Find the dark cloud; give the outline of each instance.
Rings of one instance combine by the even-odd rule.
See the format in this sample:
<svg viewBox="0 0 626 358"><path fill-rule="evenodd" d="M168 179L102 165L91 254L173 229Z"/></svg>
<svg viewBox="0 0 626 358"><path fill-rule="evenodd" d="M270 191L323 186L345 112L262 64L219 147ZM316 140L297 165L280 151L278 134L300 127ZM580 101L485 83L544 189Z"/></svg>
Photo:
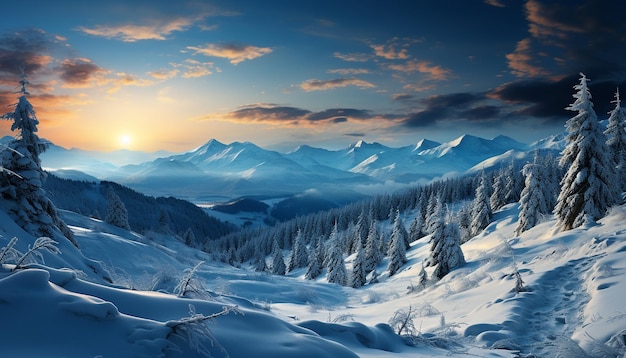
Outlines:
<svg viewBox="0 0 626 358"><path fill-rule="evenodd" d="M348 118L344 117L337 117L332 120L333 123L343 123L348 121Z"/></svg>
<svg viewBox="0 0 626 358"><path fill-rule="evenodd" d="M91 80L94 74L104 71L89 60L78 58L80 59L64 60L58 68L60 78L68 84L75 85L85 84Z"/></svg>
<svg viewBox="0 0 626 358"><path fill-rule="evenodd" d="M367 135L364 133L346 133L342 135L345 135L343 136L354 137L364 137Z"/></svg>
<svg viewBox="0 0 626 358"><path fill-rule="evenodd" d="M552 122L561 123L566 119L572 116L571 112L564 109L573 102L574 86L579 83L579 75L575 74L556 81L542 80L527 80L508 83L501 86L489 94L489 96L506 102L513 108L512 113L519 116L538 118L545 122ZM617 88L626 89L626 81L619 82L611 80L595 80L590 76L589 86L596 112L600 118L613 107L610 103Z"/></svg>
<svg viewBox="0 0 626 358"><path fill-rule="evenodd" d="M491 105L481 105L483 106L478 106L467 110L460 113L460 117L466 119L470 121L481 121L496 118L500 115L501 111L500 107L495 106Z"/></svg>
<svg viewBox="0 0 626 358"><path fill-rule="evenodd" d="M310 111L298 108L285 106L273 106L269 107L261 106L256 106L250 107L243 108L231 113L233 117L241 119L250 119L258 121L267 120L294 121L298 120L311 113Z"/></svg>
<svg viewBox="0 0 626 358"><path fill-rule="evenodd" d="M528 38L520 39L514 52L506 56L513 74L521 78L544 78L575 74L581 71L591 76L593 74L599 81L625 75L626 70L626 62L614 60L621 59L626 51L626 23L623 19L623 15L626 11L626 2L620 1L592 0L561 0L549 1L529 0L524 4L529 30Z"/></svg>
<svg viewBox="0 0 626 358"><path fill-rule="evenodd" d="M368 119L372 117L371 112L367 110L363 110L347 108L332 108L320 112L312 113L308 116L308 120L314 121L330 119L336 119L337 117L341 117L345 119L347 117L357 119Z"/></svg>
<svg viewBox="0 0 626 358"><path fill-rule="evenodd" d="M457 120L466 119L477 120L476 116L481 109L477 109L485 106L481 103L487 100L483 94L469 93L452 93L454 94L439 95L431 96L418 101L425 109L411 114L402 122L405 126L414 128L431 126L441 121L448 120ZM491 109L491 116L483 119L492 119L490 117L500 112ZM471 118L464 117L464 113L470 114ZM483 114L489 114L483 108Z"/></svg>
<svg viewBox="0 0 626 358"><path fill-rule="evenodd" d="M13 77L20 74L22 68L27 75L29 75L39 70L50 62L49 52L55 46L56 40L42 30L34 29L30 29L13 33L6 35L0 37L0 77Z"/></svg>
<svg viewBox="0 0 626 358"><path fill-rule="evenodd" d="M415 99L415 96L410 94L404 93L401 93L397 94L393 94L392 96L392 100L395 101L400 102L404 102L411 101Z"/></svg>

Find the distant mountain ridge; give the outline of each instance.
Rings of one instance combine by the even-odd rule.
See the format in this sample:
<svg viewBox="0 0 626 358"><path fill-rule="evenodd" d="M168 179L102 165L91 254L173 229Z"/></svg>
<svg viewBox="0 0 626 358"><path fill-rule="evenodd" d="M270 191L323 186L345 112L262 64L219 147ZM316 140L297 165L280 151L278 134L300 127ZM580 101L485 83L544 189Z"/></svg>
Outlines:
<svg viewBox="0 0 626 358"><path fill-rule="evenodd" d="M64 150L54 146L42 156L43 166L53 169L77 169L100 179L111 180L151 195L170 195L193 201L209 201L219 198L227 200L248 195L287 196L313 189L322 191L343 188L348 192L357 188L395 183L404 184L429 181L435 178L464 172L483 161L510 151L527 151L531 147L505 136L486 139L466 134L446 143L440 143L424 139L413 145L395 148L374 142L359 141L339 150L330 150L303 145L286 154L264 149L250 142L236 142L225 144L213 139L188 152L160 157L137 164L118 166L89 157L89 152L74 150Z"/></svg>

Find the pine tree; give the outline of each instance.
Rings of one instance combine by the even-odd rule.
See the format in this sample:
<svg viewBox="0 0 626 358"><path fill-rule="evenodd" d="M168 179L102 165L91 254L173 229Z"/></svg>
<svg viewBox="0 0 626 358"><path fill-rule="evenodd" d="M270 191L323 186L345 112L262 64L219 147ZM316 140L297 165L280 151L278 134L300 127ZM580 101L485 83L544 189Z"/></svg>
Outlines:
<svg viewBox="0 0 626 358"><path fill-rule="evenodd" d="M190 228L188 228L186 232L183 235L183 241L185 244L186 245L191 247L191 246L195 244L196 240L195 235L192 229Z"/></svg>
<svg viewBox="0 0 626 358"><path fill-rule="evenodd" d="M271 269L273 274L280 275L285 275L286 273L286 266L284 260L283 254L277 242L275 241L273 246L272 261L272 265Z"/></svg>
<svg viewBox="0 0 626 358"><path fill-rule="evenodd" d="M365 258L364 252L362 247L358 247L357 250L353 265L352 273L351 273L349 285L354 288L358 288L364 285L366 281Z"/></svg>
<svg viewBox="0 0 626 358"><path fill-rule="evenodd" d="M334 283L345 286L348 278L344 260L342 251L341 246L337 239L333 239L329 244L327 256L327 264L328 270L327 279L329 283ZM331 237L333 236L331 233Z"/></svg>
<svg viewBox="0 0 626 358"><path fill-rule="evenodd" d="M418 274L418 278L419 280L418 285L422 288L423 288L427 285L428 281L428 276L423 263L422 264L421 269L419 273Z"/></svg>
<svg viewBox="0 0 626 358"><path fill-rule="evenodd" d="M520 235L524 231L528 230L538 224L542 216L549 212L548 202L545 196L545 192L541 186L546 184L544 179L548 176L544 169L538 162L538 153L536 153L534 162L525 165L522 171L525 177L525 186L521 194L520 203L519 223L515 231L516 235Z"/></svg>
<svg viewBox="0 0 626 358"><path fill-rule="evenodd" d="M34 109L27 97L29 93L26 88L29 83L26 79L26 75L22 73L18 102L13 111L2 115L1 119L12 120L11 131L17 131L16 138L8 144L8 149L2 152L2 162L0 166L5 169L0 172L0 195L9 202L8 213L15 222L26 231L35 236L55 237L55 231L78 247L71 231L59 217L55 207L42 188L47 175L41 167L40 154L45 151L46 146L37 135L39 121L36 117Z"/></svg>
<svg viewBox="0 0 626 358"><path fill-rule="evenodd" d="M286 271L290 272L296 268L304 267L308 265L308 254L306 246L304 242L304 238L301 230L299 228L294 242Z"/></svg>
<svg viewBox="0 0 626 358"><path fill-rule="evenodd" d="M458 225L450 220L445 218L450 216L442 213L441 218L441 224L436 226L436 231L432 234L430 262L431 266L437 263L433 275L439 279L442 278L454 269L465 264L464 256L460 245L461 237Z"/></svg>
<svg viewBox="0 0 626 358"><path fill-rule="evenodd" d="M384 255L381 250L380 235L378 231L378 223L374 220L371 221L366 241L365 254L365 267L366 273L368 273L375 269L382 259Z"/></svg>
<svg viewBox="0 0 626 358"><path fill-rule="evenodd" d="M423 233L424 222L424 218L420 210L419 209L414 219L411 223L409 230L409 240L410 242L414 242L425 236L424 231Z"/></svg>
<svg viewBox="0 0 626 358"><path fill-rule="evenodd" d="M615 171L606 142L606 138L600 128L591 100L591 94L587 85L588 80L585 75L581 73L580 84L573 87L578 91L572 96L577 100L566 109L579 113L565 122L568 132L566 148L562 151L561 166L569 167L561 182L561 188L554 212L557 219L557 227L563 230L568 230L588 223L592 223L604 216L607 209L616 202L617 192L615 185Z"/></svg>
<svg viewBox="0 0 626 358"><path fill-rule="evenodd" d="M391 232L388 255L389 259L388 270L390 276L394 275L401 267L405 263L407 262L406 254L406 250L405 237L406 231L402 224L401 220L394 220L394 224ZM397 213L396 218L399 218L399 213Z"/></svg>
<svg viewBox="0 0 626 358"><path fill-rule="evenodd" d="M472 219L470 229L472 236L475 236L488 226L490 221L492 212L489 204L488 185L488 181L483 171L480 178L480 183L476 189L475 193L475 197L472 204Z"/></svg>
<svg viewBox="0 0 626 358"><path fill-rule="evenodd" d="M309 264L307 270L305 274L305 279L312 280L316 278L321 274L322 270L320 266L319 262L314 256L309 262Z"/></svg>
<svg viewBox="0 0 626 358"><path fill-rule="evenodd" d="M608 139L607 144L617 172L617 182L622 184L619 188L620 191L626 191L626 115L621 107L621 103L618 89L615 95L615 100L611 102L616 104L615 108L608 114L610 114L606 131L604 132Z"/></svg>
<svg viewBox="0 0 626 358"><path fill-rule="evenodd" d="M439 264L440 254L438 250L442 247L441 243L444 239L443 235L445 231L445 212L442 204L440 200L438 200L435 206L434 211L430 218L431 226L429 230L431 234L429 242L431 246L429 259L427 263L427 266L433 267Z"/></svg>
<svg viewBox="0 0 626 358"><path fill-rule="evenodd" d="M500 170L496 176L494 180L493 188L493 192L490 197L490 206L492 210L497 210L503 207L506 203L505 201L506 197L505 176L506 172L504 170Z"/></svg>
<svg viewBox="0 0 626 358"><path fill-rule="evenodd" d="M127 230L131 229L128 222L128 213L126 208L124 204L119 197L115 192L112 187L109 187L107 191L107 214L105 218L105 222Z"/></svg>

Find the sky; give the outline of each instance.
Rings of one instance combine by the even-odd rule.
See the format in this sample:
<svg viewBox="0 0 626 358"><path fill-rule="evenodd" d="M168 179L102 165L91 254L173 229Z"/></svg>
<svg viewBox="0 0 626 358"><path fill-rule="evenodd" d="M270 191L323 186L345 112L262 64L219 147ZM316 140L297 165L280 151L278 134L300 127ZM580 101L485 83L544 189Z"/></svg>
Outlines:
<svg viewBox="0 0 626 358"><path fill-rule="evenodd" d="M603 119L611 108L616 87L626 92L626 2L610 0L459 0L429 1L393 0L327 1L250 0L182 1L152 0L67 1L5 0L0 6L4 21L0 22L0 106L8 113L16 102L21 70L28 76L30 99L38 115L40 136L64 147L106 151L118 149L188 151L214 138L225 143L250 141L265 148L286 151L303 144L337 150L359 140L394 146L412 145L422 139L449 141L465 133L489 138L502 134L527 143L564 130L565 121L575 114L566 110L581 72L587 74L598 118ZM0 123L0 135L12 135L8 121Z"/></svg>

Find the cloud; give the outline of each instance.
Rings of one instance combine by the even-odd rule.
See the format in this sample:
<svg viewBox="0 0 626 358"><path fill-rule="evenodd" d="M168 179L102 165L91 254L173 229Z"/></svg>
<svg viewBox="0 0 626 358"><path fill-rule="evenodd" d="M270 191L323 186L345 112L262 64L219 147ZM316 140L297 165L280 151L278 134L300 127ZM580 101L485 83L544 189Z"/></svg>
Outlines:
<svg viewBox="0 0 626 358"><path fill-rule="evenodd" d="M210 75L213 73L212 71L214 67L214 63L210 62L203 62L191 59L187 59L184 63L178 66L184 69L182 76L184 78L195 78Z"/></svg>
<svg viewBox="0 0 626 358"><path fill-rule="evenodd" d="M388 45L371 45L371 47L375 52L376 56L391 60L396 59L405 59L409 58L408 51L405 47L398 50L395 45L391 45L387 44Z"/></svg>
<svg viewBox="0 0 626 358"><path fill-rule="evenodd" d="M394 94L392 95L392 99L393 101L402 102L406 102L411 101L415 99L415 96L407 93L397 93L399 94Z"/></svg>
<svg viewBox="0 0 626 358"><path fill-rule="evenodd" d="M550 76L554 80L581 72L603 79L623 75L626 71L626 64L622 61L615 61L626 53L626 25L622 15L626 9L623 2L617 1L587 0L579 1L574 4L568 0L544 2L536 0L528 0L524 6L529 29L527 37L518 41L515 50L506 57L513 74L521 78L533 77L537 78Z"/></svg>
<svg viewBox="0 0 626 358"><path fill-rule="evenodd" d="M445 68L439 65L434 65L429 61L419 61L415 59L402 64L394 64L387 66L392 70L401 72L408 73L418 72L427 75L429 79L434 80L447 80L450 76L452 74L451 70Z"/></svg>
<svg viewBox="0 0 626 358"><path fill-rule="evenodd" d="M366 137L366 133L344 133L343 136L354 137Z"/></svg>
<svg viewBox="0 0 626 358"><path fill-rule="evenodd" d="M336 78L338 79L326 80L320 80L314 79L308 80L304 82L299 85L303 90L308 92L310 91L327 90L344 87L350 86L354 86L362 88L372 88L377 86L367 81L356 78Z"/></svg>
<svg viewBox="0 0 626 358"><path fill-rule="evenodd" d="M425 108L421 110L410 114L402 121L403 125L410 128L422 128L436 125L440 123L447 122L469 121L478 122L492 121L500 116L500 111L498 107L484 104L489 99L482 94L470 93L453 93L444 95L434 95L417 101Z"/></svg>
<svg viewBox="0 0 626 358"><path fill-rule="evenodd" d="M148 72L149 75L156 79L163 80L164 80L176 77L179 72L179 70L174 68L175 69L161 70Z"/></svg>
<svg viewBox="0 0 626 358"><path fill-rule="evenodd" d="M84 58L76 58L74 59L66 59L61 62L58 68L59 76L65 83L65 87L70 88L77 88L90 87L95 78L103 75L107 72L89 60Z"/></svg>
<svg viewBox="0 0 626 358"><path fill-rule="evenodd" d="M262 56L271 53L273 50L267 47L258 47L249 45L245 45L233 43L226 43L222 44L208 44L202 47L190 46L186 48L193 50L197 54L201 54L207 56L225 58L229 59L232 64L237 64L246 60L251 60Z"/></svg>
<svg viewBox="0 0 626 358"><path fill-rule="evenodd" d="M168 36L175 32L183 31L192 26L199 18L178 17L178 18L163 20L154 20L149 24L140 25L132 24L127 24L114 26L100 25L91 28L83 27L77 28L84 33L95 36L116 39L126 42L134 42L142 40L166 40Z"/></svg>
<svg viewBox="0 0 626 358"><path fill-rule="evenodd" d="M368 74L371 72L367 69L361 68L347 68L343 69L332 69L327 71L327 73L334 74L349 75Z"/></svg>
<svg viewBox="0 0 626 358"><path fill-rule="evenodd" d="M502 0L484 0L484 2L490 5L497 7L505 7L505 5L500 1Z"/></svg>
<svg viewBox="0 0 626 358"><path fill-rule="evenodd" d="M576 74L555 81L547 79L532 79L507 83L490 92L487 96L503 101L510 107L513 114L518 117L535 118L547 123L563 123L568 118L572 117L572 112L564 109L575 100L572 96L576 91L572 87L578 83L578 75ZM599 118L603 118L612 107L610 102L617 87L625 88L626 81L604 80L596 80L592 77L589 85L595 110Z"/></svg>
<svg viewBox="0 0 626 358"><path fill-rule="evenodd" d="M263 123L281 126L296 126L329 125L355 121L362 122L372 120L393 120L397 117L376 114L364 109L344 108L332 108L317 112L295 107L270 104L252 104L227 113L218 113L207 115L198 120L221 120L242 123Z"/></svg>
<svg viewBox="0 0 626 358"><path fill-rule="evenodd" d="M8 80L12 80L15 76L20 74L22 67L27 75L37 72L51 63L53 59L50 53L63 41L39 29L29 29L27 30L8 34L0 37L0 80L6 77Z"/></svg>
<svg viewBox="0 0 626 358"><path fill-rule="evenodd" d="M515 51L505 56L508 62L508 65L514 75L518 77L541 77L549 75L549 72L538 64L534 64L531 62L537 61L531 48L531 38L525 38L517 43Z"/></svg>
<svg viewBox="0 0 626 358"><path fill-rule="evenodd" d="M367 110L354 109L344 108L335 108L329 109L319 112L308 114L308 119L312 121L324 120L329 119L344 118L349 117L355 119L368 119L372 118L371 112Z"/></svg>
<svg viewBox="0 0 626 358"><path fill-rule="evenodd" d="M371 59L371 55L363 53L351 53L345 54L338 52L334 52L333 56L344 61L351 62L366 62L370 60Z"/></svg>

